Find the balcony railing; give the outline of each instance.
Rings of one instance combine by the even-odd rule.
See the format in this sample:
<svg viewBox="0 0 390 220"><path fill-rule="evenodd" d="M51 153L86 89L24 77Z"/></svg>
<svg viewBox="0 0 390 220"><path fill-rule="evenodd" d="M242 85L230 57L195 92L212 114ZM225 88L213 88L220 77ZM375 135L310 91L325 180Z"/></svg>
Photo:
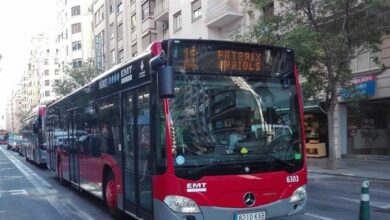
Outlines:
<svg viewBox="0 0 390 220"><path fill-rule="evenodd" d="M219 1L212 1L213 4L210 4L208 10L207 9L206 22L207 26L212 27L222 27L230 23L243 17L243 13L241 7L240 9L239 1L235 0L221 0Z"/></svg>
<svg viewBox="0 0 390 220"><path fill-rule="evenodd" d="M162 2L158 1L158 3L156 3L156 6L154 10L154 16L156 21L165 21L169 19L169 4L168 0L166 0Z"/></svg>
<svg viewBox="0 0 390 220"><path fill-rule="evenodd" d="M150 17L146 18L144 21L143 19L142 26L142 33L148 32L148 31L152 29L153 30L155 30L156 29L155 24L156 23L153 18L154 17Z"/></svg>

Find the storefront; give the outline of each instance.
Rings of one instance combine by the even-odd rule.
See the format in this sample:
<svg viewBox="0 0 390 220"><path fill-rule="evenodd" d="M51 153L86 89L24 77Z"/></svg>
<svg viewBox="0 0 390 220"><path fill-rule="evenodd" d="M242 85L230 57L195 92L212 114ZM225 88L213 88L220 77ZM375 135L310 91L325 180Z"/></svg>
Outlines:
<svg viewBox="0 0 390 220"><path fill-rule="evenodd" d="M347 103L347 155L363 155L390 156L390 99L385 99L383 100L365 101L357 103Z"/></svg>
<svg viewBox="0 0 390 220"><path fill-rule="evenodd" d="M305 101L304 106L304 122L306 137L306 156L315 158L326 157L328 154L328 143L327 138L328 140L327 123L327 116L323 106L323 102L319 101Z"/></svg>
<svg viewBox="0 0 390 220"><path fill-rule="evenodd" d="M360 98L351 101L347 99L340 103L339 115L340 139L340 144L341 156L348 157L357 157L371 159L383 158L384 159L390 159L390 72L378 75L374 74L369 74L355 78L351 82L356 84Z"/></svg>

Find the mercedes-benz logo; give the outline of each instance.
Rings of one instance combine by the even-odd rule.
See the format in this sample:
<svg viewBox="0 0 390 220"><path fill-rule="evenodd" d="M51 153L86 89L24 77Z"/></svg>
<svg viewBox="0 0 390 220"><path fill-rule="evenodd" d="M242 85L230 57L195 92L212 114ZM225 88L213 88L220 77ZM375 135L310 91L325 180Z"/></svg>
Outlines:
<svg viewBox="0 0 390 220"><path fill-rule="evenodd" d="M254 194L250 192L247 192L244 196L244 203L248 206L253 206L256 200Z"/></svg>

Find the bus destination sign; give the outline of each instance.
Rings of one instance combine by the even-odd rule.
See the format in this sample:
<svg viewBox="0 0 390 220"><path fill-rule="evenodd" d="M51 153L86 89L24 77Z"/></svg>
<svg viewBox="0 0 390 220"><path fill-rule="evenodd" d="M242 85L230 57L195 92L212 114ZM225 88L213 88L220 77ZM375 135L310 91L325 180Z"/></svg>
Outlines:
<svg viewBox="0 0 390 220"><path fill-rule="evenodd" d="M229 47L229 49L223 48L223 46L210 44L178 44L174 46L172 63L175 71L183 72L189 72L212 73L219 72L223 73L254 74L260 74L261 72L267 64L264 60L264 58L269 58L269 53L265 53L270 50L251 48L245 48ZM268 61L272 61L272 59L267 59Z"/></svg>

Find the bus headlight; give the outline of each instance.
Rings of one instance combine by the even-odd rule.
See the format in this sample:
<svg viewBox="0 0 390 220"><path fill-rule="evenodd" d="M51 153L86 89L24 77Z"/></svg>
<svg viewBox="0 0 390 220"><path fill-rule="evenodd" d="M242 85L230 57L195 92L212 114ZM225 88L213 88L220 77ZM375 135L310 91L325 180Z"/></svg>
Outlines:
<svg viewBox="0 0 390 220"><path fill-rule="evenodd" d="M302 186L302 187L297 188L294 192L291 198L290 199L290 203L293 203L298 202L305 199L307 196L307 192L305 188L305 187Z"/></svg>
<svg viewBox="0 0 390 220"><path fill-rule="evenodd" d="M184 213L198 213L200 212L199 208L195 202L191 199L185 197L179 196L167 196L166 198L165 196L164 202L169 208L175 212Z"/></svg>

